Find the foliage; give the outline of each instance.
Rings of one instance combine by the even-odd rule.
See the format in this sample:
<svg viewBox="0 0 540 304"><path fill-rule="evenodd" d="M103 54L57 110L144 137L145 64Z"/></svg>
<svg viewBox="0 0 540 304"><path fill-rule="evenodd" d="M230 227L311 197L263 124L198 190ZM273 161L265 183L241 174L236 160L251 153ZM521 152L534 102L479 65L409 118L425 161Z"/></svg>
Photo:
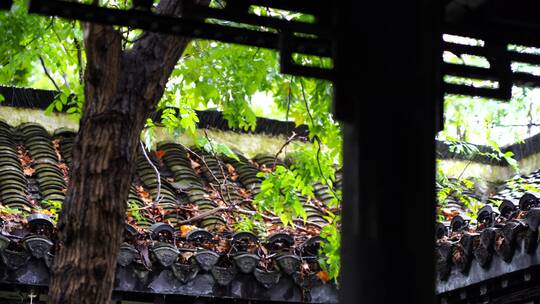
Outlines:
<svg viewBox="0 0 540 304"><path fill-rule="evenodd" d="M147 150L153 150L155 149L156 139L156 135L155 130L156 126L152 119L148 118L146 122L145 126L141 134L142 139L145 146Z"/></svg>
<svg viewBox="0 0 540 304"><path fill-rule="evenodd" d="M334 278L334 279L337 284L337 278L339 274L341 265L340 254L341 236L339 231L336 225L326 225L321 231L321 235L326 241L321 244L320 250L323 257L320 262L321 267L328 273L330 278ZM331 220L339 223L341 217L337 216Z"/></svg>
<svg viewBox="0 0 540 304"><path fill-rule="evenodd" d="M436 185L437 189L437 201L440 207L437 216L438 221L442 221L446 218L442 215L441 208L445 206L447 200L453 200L462 203L466 208L467 215L472 219L476 218L477 212L485 204L470 194L475 191L475 181L471 178L463 178L462 176L474 157L479 156L485 156L498 161L504 160L514 171L515 177L505 184L516 191L527 192L540 192L539 188L529 183L519 175L520 171L519 163L513 158L514 154L510 151L503 153L497 143L493 140L489 140L491 146L492 152L481 152L478 147L469 143L461 142L455 139L445 141L449 146L449 151L459 154L465 155L469 161L461 173L458 178L448 178L441 166L439 165L441 161L437 159ZM496 206L502 202L496 199L488 199L489 203Z"/></svg>
<svg viewBox="0 0 540 304"><path fill-rule="evenodd" d="M490 146L493 150L493 152L483 153L480 154L483 155L490 157L491 159L498 160L503 160L517 173L519 173L519 163L513 158L514 154L512 151L508 151L504 153L502 152L500 147L495 141L490 139L489 141L490 145Z"/></svg>
<svg viewBox="0 0 540 304"><path fill-rule="evenodd" d="M259 208L272 211L287 225L294 225L292 220L297 217L306 218L299 196L313 199L312 185L317 182L326 184L333 196L332 207L340 206L341 193L333 184L336 169L342 166L342 140L340 127L330 113L332 86L328 81L280 75L276 51L200 40L192 42L177 65L167 84L166 91L157 108L163 113L159 121L148 120L141 137L147 147L155 147L156 126L161 125L172 135L189 134L202 149L235 158L235 154L227 146L214 143L196 133L196 125L199 121L195 109L216 109L222 111L230 127L246 130L255 130L257 112L307 125L309 129L309 140L314 144L295 153L283 152L296 161L290 168L278 166L275 171L264 174L263 190L255 199ZM29 16L25 11L24 0L16 0L11 12L0 12L0 83L4 84L58 90L59 94L46 112L65 111L75 119L80 118L84 102L82 78L86 62L80 23L49 17ZM445 98L445 130L439 134L439 139L452 141L454 152L470 155L482 154L466 141L491 145L494 151L484 155L497 159L505 159L517 172L518 168L510 153L502 153L499 144L517 140L535 128L531 126L507 126L527 118L529 124L535 122L533 114L540 112L540 105L531 90L514 88L512 102L506 103L484 99L453 95ZM474 187L474 181L466 178L449 179L439 166L437 173L438 200L442 202L451 197L463 202L473 210L479 203L465 194ZM323 228L322 234L328 241L322 249L330 276L336 278L339 272L339 216L332 217L332 224ZM253 6L252 13L280 18L296 19L309 22L310 16ZM485 66L485 58L470 56L457 57L445 53L445 61ZM123 48L130 49L142 31L118 27L124 37ZM328 66L333 64L326 59L295 55L295 62L309 65ZM271 95L274 105L257 109L253 98L258 94ZM255 229L256 220L245 218L237 229ZM108 6L119 8L130 7L131 1L106 1ZM129 204L130 213L136 218L138 209ZM221 6L221 1L213 1L212 5Z"/></svg>
<svg viewBox="0 0 540 304"><path fill-rule="evenodd" d="M295 186L301 193L303 195L313 198L314 196L312 182L317 181L326 184L331 188L333 188L333 179L336 173L336 168L335 163L332 158L324 157L320 157L321 154L316 146L309 146L300 151L296 151L290 154L291 158L295 160L290 169L295 173ZM341 197L332 192L334 198L330 204L332 207L336 207Z"/></svg>
<svg viewBox="0 0 540 304"><path fill-rule="evenodd" d="M480 156L486 156L495 160L504 160L514 169L516 173L519 173L519 166L517 161L512 158L513 152L502 153L501 149L494 141L490 141L492 152L481 152L478 147L472 144L460 141L454 137L447 136L444 141L449 147L449 151L454 153L463 155L469 161L458 177L453 179L448 178L446 174L440 165L440 160L437 160L436 183L437 192L436 197L440 207L437 216L438 220L442 221L445 219L442 213L442 209L446 204L447 200L451 200L459 202L466 207L467 215L473 220L476 216L478 210L484 205L470 193L474 192L475 182L472 178L464 178L463 175L475 157Z"/></svg>
<svg viewBox="0 0 540 304"><path fill-rule="evenodd" d="M260 211L268 211L276 213L280 218L284 225L289 225L294 226L293 219L299 217L303 218L304 222L307 218L307 214L303 207L296 186L295 188L296 178L294 172L282 166L278 165L274 171L270 173L259 172L257 176L265 178L265 182L262 183L260 192L255 198L255 202Z"/></svg>

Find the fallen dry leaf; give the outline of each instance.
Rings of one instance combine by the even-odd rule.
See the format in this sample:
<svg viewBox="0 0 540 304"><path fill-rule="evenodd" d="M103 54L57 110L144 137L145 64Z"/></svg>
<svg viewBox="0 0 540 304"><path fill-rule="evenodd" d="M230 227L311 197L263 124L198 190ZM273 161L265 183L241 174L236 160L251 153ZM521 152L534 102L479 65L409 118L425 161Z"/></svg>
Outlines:
<svg viewBox="0 0 540 304"><path fill-rule="evenodd" d="M316 275L320 280L324 282L328 282L330 279L329 274L325 271L320 271L316 273Z"/></svg>
<svg viewBox="0 0 540 304"><path fill-rule="evenodd" d="M197 162L193 160L190 158L191 167L195 170L199 168L200 168L201 165Z"/></svg>
<svg viewBox="0 0 540 304"><path fill-rule="evenodd" d="M151 194L144 190L143 186L141 185L137 186L136 185L136 190L139 195L143 201L144 202L147 204L153 203L152 202Z"/></svg>
<svg viewBox="0 0 540 304"><path fill-rule="evenodd" d="M452 210L447 208L443 208L441 211L443 215L446 219L447 220L451 220L456 216L460 214L461 213L457 210Z"/></svg>
<svg viewBox="0 0 540 304"><path fill-rule="evenodd" d="M260 247L260 248L263 253L264 256L267 256L268 254L268 250L263 246Z"/></svg>
<svg viewBox="0 0 540 304"><path fill-rule="evenodd" d="M240 188L238 192L243 198L248 199L251 197L251 192L243 188Z"/></svg>
<svg viewBox="0 0 540 304"><path fill-rule="evenodd" d="M155 151L155 154L158 159L162 159L163 157L166 153L164 150L159 150Z"/></svg>
<svg viewBox="0 0 540 304"><path fill-rule="evenodd" d="M29 176L29 177L33 176L36 170L33 168L29 167L25 167L23 170L23 172L25 176Z"/></svg>
<svg viewBox="0 0 540 304"><path fill-rule="evenodd" d="M268 173L269 173L273 172L272 168L268 167L267 168L264 164L262 165L261 165L259 169L263 172Z"/></svg>
<svg viewBox="0 0 540 304"><path fill-rule="evenodd" d="M57 156L57 160L60 161L62 160L62 157L60 151L60 139L57 138L52 141L56 156Z"/></svg>
<svg viewBox="0 0 540 304"><path fill-rule="evenodd" d="M239 177L239 175L237 173L235 168L230 164L226 164L227 169L229 176L232 181L237 181Z"/></svg>
<svg viewBox="0 0 540 304"><path fill-rule="evenodd" d="M63 178L67 185L68 182L69 184L69 168L66 163L62 162L58 164L58 166L60 170L61 170L63 174Z"/></svg>
<svg viewBox="0 0 540 304"><path fill-rule="evenodd" d="M196 226L192 225L182 225L180 228L181 233L181 237L185 238L189 232L197 228Z"/></svg>
<svg viewBox="0 0 540 304"><path fill-rule="evenodd" d="M31 167L33 165L33 161L28 152L23 146L19 145L17 147L17 153L20 161L23 168L24 174L28 176L32 176L36 170Z"/></svg>

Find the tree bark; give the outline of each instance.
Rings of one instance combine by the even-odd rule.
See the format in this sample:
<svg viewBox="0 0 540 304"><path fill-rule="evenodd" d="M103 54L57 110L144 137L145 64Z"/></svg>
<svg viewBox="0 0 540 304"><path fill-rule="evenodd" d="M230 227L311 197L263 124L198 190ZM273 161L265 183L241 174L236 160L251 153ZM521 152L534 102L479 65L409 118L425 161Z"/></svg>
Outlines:
<svg viewBox="0 0 540 304"><path fill-rule="evenodd" d="M58 243L52 278L49 288L50 303L110 303L118 254L124 228L127 196L134 171L140 133L149 114L153 112L164 91L166 83L190 39L154 33L144 33L131 50L122 50L122 36L109 25L85 24L85 45L87 60L85 75L85 103L79 131L73 147L73 165L71 169L69 187L58 224ZM157 9L159 13L166 15L179 15L179 0L162 0Z"/></svg>

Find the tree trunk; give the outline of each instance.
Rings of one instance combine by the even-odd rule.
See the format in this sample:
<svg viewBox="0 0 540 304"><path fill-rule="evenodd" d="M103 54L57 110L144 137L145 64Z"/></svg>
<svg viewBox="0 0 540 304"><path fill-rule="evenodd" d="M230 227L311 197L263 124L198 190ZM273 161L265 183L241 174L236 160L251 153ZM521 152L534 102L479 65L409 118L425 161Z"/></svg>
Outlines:
<svg viewBox="0 0 540 304"><path fill-rule="evenodd" d="M73 147L73 165L71 169L69 187L58 224L59 238L52 278L49 288L50 303L110 303L118 254L125 223L126 204L139 146L140 133L149 114L153 112L164 91L166 83L189 40L184 38L146 32L131 50L122 50L122 36L110 26L87 24L85 28L85 45L88 63L85 73L85 103L79 131ZM158 12L168 15L179 13L179 0L162 0L158 7Z"/></svg>

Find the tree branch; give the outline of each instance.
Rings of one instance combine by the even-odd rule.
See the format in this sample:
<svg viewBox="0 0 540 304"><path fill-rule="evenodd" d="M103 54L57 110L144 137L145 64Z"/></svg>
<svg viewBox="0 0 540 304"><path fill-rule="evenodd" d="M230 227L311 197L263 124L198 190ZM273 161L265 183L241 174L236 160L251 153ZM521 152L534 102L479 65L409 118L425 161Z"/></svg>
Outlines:
<svg viewBox="0 0 540 304"><path fill-rule="evenodd" d="M39 59L42 67L46 75L50 80L57 90L58 91L60 92L61 90L50 73L49 72L42 57L43 56L39 56Z"/></svg>
<svg viewBox="0 0 540 304"><path fill-rule="evenodd" d="M79 41L76 37L74 40L74 43L77 53L78 68L79 80L80 84L83 84L84 80L84 74L83 69L84 69L82 61L82 49Z"/></svg>
<svg viewBox="0 0 540 304"><path fill-rule="evenodd" d="M212 209L202 213L189 219L178 222L177 225L184 225L192 223L202 219L208 216L212 215L216 213L225 211L229 209L229 207L218 207L213 209Z"/></svg>
<svg viewBox="0 0 540 304"><path fill-rule="evenodd" d="M222 174L223 178L223 183L219 186L222 188L227 192L227 196L229 201L231 201L232 200L230 194L229 187L227 187L227 184L228 178L222 165L221 161L216 154L214 149L213 144L208 135L206 130L204 130L205 137L208 142L210 146L212 156L215 158ZM219 184L219 179L215 181Z"/></svg>
<svg viewBox="0 0 540 304"><path fill-rule="evenodd" d="M285 142L280 148L275 155L273 164L273 168L275 169L278 157L286 146L290 144L295 138L297 134L293 131L292 134Z"/></svg>
<svg viewBox="0 0 540 304"><path fill-rule="evenodd" d="M140 141L140 145L144 156L147 161L151 167L152 167L156 174L157 182L157 192L155 200L154 199L153 205L160 203L163 198L161 195L161 176L159 171L149 157L146 151L146 149L141 139Z"/></svg>
<svg viewBox="0 0 540 304"><path fill-rule="evenodd" d="M328 188L336 199L338 199L339 198L333 189L333 188L334 187L329 184L328 180L324 174L322 168L320 161L321 146L321 142L320 138L316 135L315 134L314 138L318 145L318 147L316 157L318 167L321 178L323 179ZM305 91L302 79L300 79L301 90L306 109L307 112L310 118L311 124L314 125L314 120L312 115L306 98Z"/></svg>

